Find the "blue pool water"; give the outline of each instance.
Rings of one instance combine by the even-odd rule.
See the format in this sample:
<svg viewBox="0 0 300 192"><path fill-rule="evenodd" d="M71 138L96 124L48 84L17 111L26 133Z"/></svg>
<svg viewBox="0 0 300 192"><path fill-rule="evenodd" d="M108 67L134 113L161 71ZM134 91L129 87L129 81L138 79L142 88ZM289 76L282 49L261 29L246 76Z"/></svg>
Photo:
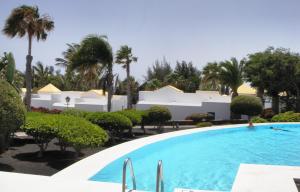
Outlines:
<svg viewBox="0 0 300 192"><path fill-rule="evenodd" d="M185 188L209 190L213 190L230 191L236 174L241 163L256 164L279 165L300 166L300 124L275 124L277 125L269 125L257 126L251 129L245 127L208 131L191 134L172 138L144 146L114 161L94 175L90 180L99 181L121 183L122 168L123 162L128 156L132 159L137 182L137 188L140 190L155 191L156 169L158 160L162 160L164 168L165 192L173 192L174 188ZM271 126L285 130L278 130L270 129ZM129 178L127 184L132 183Z"/></svg>

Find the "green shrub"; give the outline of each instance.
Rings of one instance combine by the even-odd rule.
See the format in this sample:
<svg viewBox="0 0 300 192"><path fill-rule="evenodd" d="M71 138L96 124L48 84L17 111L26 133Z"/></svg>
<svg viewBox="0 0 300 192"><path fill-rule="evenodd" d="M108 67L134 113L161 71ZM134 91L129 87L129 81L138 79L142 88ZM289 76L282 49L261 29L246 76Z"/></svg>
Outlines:
<svg viewBox="0 0 300 192"><path fill-rule="evenodd" d="M122 111L115 112L125 116L131 120L133 126L135 126L139 124L141 124L142 119L142 115L139 111L133 110L126 110Z"/></svg>
<svg viewBox="0 0 300 192"><path fill-rule="evenodd" d="M81 148L88 147L94 147L102 145L108 138L108 137L105 131L99 127L82 118L68 115L55 115L36 113L28 113L26 120L26 124L22 127L25 132L33 137L40 150L39 156L42 156L43 153L47 148L49 142L56 137L57 137L62 148L64 150L67 145L74 147L78 152Z"/></svg>
<svg viewBox="0 0 300 192"><path fill-rule="evenodd" d="M32 136L34 139L40 150L39 156L42 156L44 151L46 150L49 142L53 139L54 139L57 133L57 128L56 119L51 115L47 114L43 114L35 112L30 112L32 113L27 113L26 122L23 126L22 128L27 134Z"/></svg>
<svg viewBox="0 0 300 192"><path fill-rule="evenodd" d="M201 123L197 123L196 126L196 127L200 127L198 128L203 127L209 127L213 125L211 122L199 122Z"/></svg>
<svg viewBox="0 0 300 192"><path fill-rule="evenodd" d="M2 152L9 147L10 139L11 134L21 127L23 124L25 120L25 114L26 112L24 104L23 104L19 95L15 89L7 82L3 80L0 80L0 152Z"/></svg>
<svg viewBox="0 0 300 192"><path fill-rule="evenodd" d="M107 134L103 129L96 125L82 118L71 116L60 115L58 116L53 116L54 119L56 119L57 129L57 135L56 135L59 140L63 150L67 146L72 146L78 153L82 148L91 147L98 147L102 145L108 140L108 136Z"/></svg>
<svg viewBox="0 0 300 192"><path fill-rule="evenodd" d="M65 115L69 115L77 117L85 118L88 114L92 113L93 112L89 112L77 109L65 109L61 114Z"/></svg>
<svg viewBox="0 0 300 192"><path fill-rule="evenodd" d="M289 111L287 112L278 114L272 117L271 121L274 122L300 122L300 113L295 113L291 111Z"/></svg>
<svg viewBox="0 0 300 192"><path fill-rule="evenodd" d="M243 95L239 96L238 96L233 99L230 106L231 107L231 111L236 114L240 114L244 115L253 116L259 115L262 111L263 107L261 101L258 97Z"/></svg>
<svg viewBox="0 0 300 192"><path fill-rule="evenodd" d="M205 113L194 113L190 115L185 118L187 120L191 120L196 123L204 121L208 121L213 120L214 117L212 115Z"/></svg>
<svg viewBox="0 0 300 192"><path fill-rule="evenodd" d="M130 120L130 119L125 116L115 112L96 112L88 115L86 118L93 123L102 127L110 133L113 140L114 142L114 137L118 134L120 138L124 130L128 129L130 131L132 128L132 124Z"/></svg>
<svg viewBox="0 0 300 192"><path fill-rule="evenodd" d="M150 108L149 108L147 112L147 120L151 123L158 124L156 125L161 126L166 122L170 120L171 120L172 116L168 108L161 106L154 106Z"/></svg>
<svg viewBox="0 0 300 192"><path fill-rule="evenodd" d="M260 117L253 117L252 119L251 117L251 122L254 123L265 123L269 122L265 119Z"/></svg>

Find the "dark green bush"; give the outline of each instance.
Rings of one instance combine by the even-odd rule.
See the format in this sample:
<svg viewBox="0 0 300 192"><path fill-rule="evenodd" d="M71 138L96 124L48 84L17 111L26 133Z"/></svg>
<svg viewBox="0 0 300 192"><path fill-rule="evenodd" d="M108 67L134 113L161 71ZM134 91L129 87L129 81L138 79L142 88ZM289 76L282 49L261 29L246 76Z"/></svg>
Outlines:
<svg viewBox="0 0 300 192"><path fill-rule="evenodd" d="M204 113L194 113L190 115L185 118L187 120L191 120L195 122L196 123L204 121L208 121L213 120L214 117L210 114Z"/></svg>
<svg viewBox="0 0 300 192"><path fill-rule="evenodd" d="M197 123L196 126L196 127L200 128L201 127L209 127L213 125L211 122L199 122L201 123Z"/></svg>
<svg viewBox="0 0 300 192"><path fill-rule="evenodd" d="M261 101L258 97L243 95L239 96L238 96L233 99L230 106L231 107L231 111L236 114L240 114L244 115L253 116L259 115L262 111L263 107Z"/></svg>
<svg viewBox="0 0 300 192"><path fill-rule="evenodd" d="M271 119L275 114L272 109L273 108L266 108L265 110L264 108L261 114L261 117L265 119Z"/></svg>
<svg viewBox="0 0 300 192"><path fill-rule="evenodd" d="M69 115L77 117L85 118L88 114L92 113L93 112L89 112L77 109L66 109L60 113L64 115Z"/></svg>
<svg viewBox="0 0 300 192"><path fill-rule="evenodd" d="M168 108L161 106L154 106L150 108L149 108L147 112L147 120L151 123L158 124L156 125L161 126L166 122L170 120L171 120L172 116Z"/></svg>
<svg viewBox="0 0 300 192"><path fill-rule="evenodd" d="M23 124L25 120L25 114L26 112L24 104L23 104L19 95L15 89L7 82L3 80L0 80L0 152L2 152L9 147L10 139L11 134L21 127Z"/></svg>
<svg viewBox="0 0 300 192"><path fill-rule="evenodd" d="M300 122L300 113L295 113L291 111L287 111L289 112L281 113L272 117L271 121L274 122Z"/></svg>
<svg viewBox="0 0 300 192"><path fill-rule="evenodd" d="M252 119L251 117L251 122L254 123L265 123L269 122L265 119L260 117L253 117Z"/></svg>
<svg viewBox="0 0 300 192"><path fill-rule="evenodd" d="M110 133L113 140L114 142L114 137L117 135L119 135L119 137L122 137L123 131L127 129L130 131L132 128L132 124L130 120L130 119L125 116L115 112L96 112L88 115L86 118L93 123L102 127Z"/></svg>

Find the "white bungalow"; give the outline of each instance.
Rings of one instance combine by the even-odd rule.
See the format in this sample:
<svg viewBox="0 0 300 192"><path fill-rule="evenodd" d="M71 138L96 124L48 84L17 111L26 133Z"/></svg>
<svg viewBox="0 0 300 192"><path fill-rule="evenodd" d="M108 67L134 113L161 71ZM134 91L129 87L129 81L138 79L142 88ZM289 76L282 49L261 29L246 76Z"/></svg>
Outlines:
<svg viewBox="0 0 300 192"><path fill-rule="evenodd" d="M139 100L136 106L137 109L147 109L155 105L159 105L164 106L168 108L172 114L172 120L183 120L189 115L193 113L211 113L215 115L215 119L218 120L230 119L230 110L231 96L225 96L221 95L217 92L213 91L198 91L195 93L186 93L172 86L169 85L154 91L139 91Z"/></svg>
<svg viewBox="0 0 300 192"><path fill-rule="evenodd" d="M67 108L73 108L80 109L88 111L107 111L107 94L103 95L103 90L91 90L86 92L76 91L62 91L57 88L53 84L49 84L44 87L40 89L37 93L32 95L31 106L36 108L41 107L50 109L54 109L63 110ZM119 95L113 95L112 102L112 111L116 111L121 110L125 108L127 104L127 97ZM67 98L70 100L67 102Z"/></svg>

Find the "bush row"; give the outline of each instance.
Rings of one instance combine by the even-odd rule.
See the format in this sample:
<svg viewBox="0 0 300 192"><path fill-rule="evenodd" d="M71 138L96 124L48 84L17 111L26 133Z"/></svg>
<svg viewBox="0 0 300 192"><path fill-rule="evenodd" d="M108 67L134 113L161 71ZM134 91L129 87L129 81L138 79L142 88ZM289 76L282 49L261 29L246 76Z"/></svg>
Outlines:
<svg viewBox="0 0 300 192"><path fill-rule="evenodd" d="M27 115L26 121L22 128L27 134L32 136L40 149L40 157L47 148L48 144L52 139L57 138L63 151L67 146L71 146L78 152L80 149L88 147L97 147L102 145L108 140L108 136L104 130L100 127L96 125L91 123L85 119L72 116L62 115L57 115L45 114L34 112L28 112Z"/></svg>
<svg viewBox="0 0 300 192"><path fill-rule="evenodd" d="M297 113L290 111L287 112L278 114L272 117L271 121L274 122L300 122L300 113Z"/></svg>

